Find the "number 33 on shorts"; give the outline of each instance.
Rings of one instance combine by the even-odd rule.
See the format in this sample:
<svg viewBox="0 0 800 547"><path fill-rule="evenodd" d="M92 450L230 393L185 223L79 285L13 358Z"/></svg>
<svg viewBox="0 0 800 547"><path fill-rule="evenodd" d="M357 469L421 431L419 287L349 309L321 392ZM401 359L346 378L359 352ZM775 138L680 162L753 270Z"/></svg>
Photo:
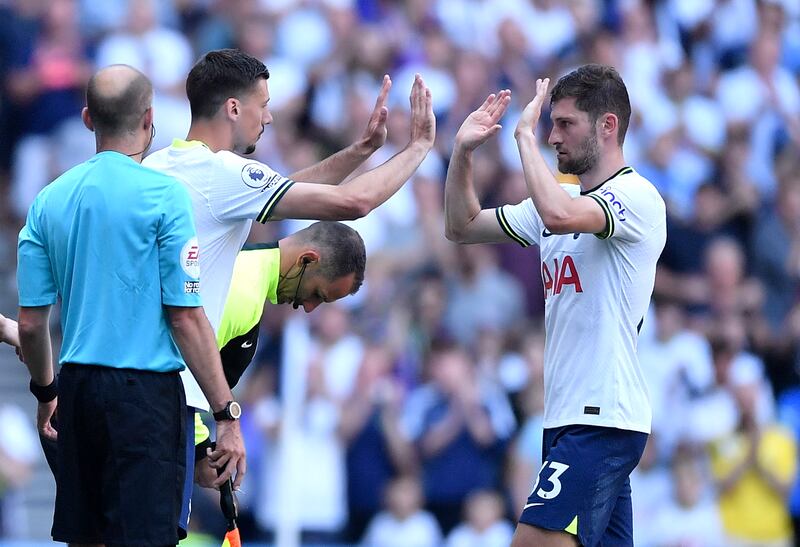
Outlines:
<svg viewBox="0 0 800 547"><path fill-rule="evenodd" d="M544 461L530 495L530 499L535 495L544 499L552 499L558 496L562 489L562 485L559 477L569 469L569 465L554 461ZM546 471L552 471L546 479L548 483L540 487L540 483L542 479L546 475ZM525 508L535 505L537 503L528 503ZM548 485L550 487L545 489Z"/></svg>

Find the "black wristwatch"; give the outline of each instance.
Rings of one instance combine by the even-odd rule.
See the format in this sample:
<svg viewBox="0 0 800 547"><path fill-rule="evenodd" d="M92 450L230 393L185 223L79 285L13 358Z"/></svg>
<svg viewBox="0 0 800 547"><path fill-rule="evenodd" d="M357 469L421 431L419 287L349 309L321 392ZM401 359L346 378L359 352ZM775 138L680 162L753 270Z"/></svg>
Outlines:
<svg viewBox="0 0 800 547"><path fill-rule="evenodd" d="M214 421L229 421L238 420L241 416L241 406L235 401L228 401L224 409L213 413Z"/></svg>

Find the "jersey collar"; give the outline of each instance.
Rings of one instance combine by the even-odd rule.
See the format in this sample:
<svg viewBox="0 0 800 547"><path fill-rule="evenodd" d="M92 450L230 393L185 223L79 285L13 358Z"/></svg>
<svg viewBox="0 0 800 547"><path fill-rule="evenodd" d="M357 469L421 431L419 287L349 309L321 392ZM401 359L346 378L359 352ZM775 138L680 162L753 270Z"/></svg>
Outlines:
<svg viewBox="0 0 800 547"><path fill-rule="evenodd" d="M197 140L188 141L178 138L174 138L172 142L172 147L179 149L188 149L200 146L207 147L205 148L210 149L206 144L201 141Z"/></svg>
<svg viewBox="0 0 800 547"><path fill-rule="evenodd" d="M615 178L622 175L628 174L633 172L633 168L629 166L624 166L616 172L599 184L592 188L588 190L579 192L582 195L586 195L593 192L597 190L605 184Z"/></svg>

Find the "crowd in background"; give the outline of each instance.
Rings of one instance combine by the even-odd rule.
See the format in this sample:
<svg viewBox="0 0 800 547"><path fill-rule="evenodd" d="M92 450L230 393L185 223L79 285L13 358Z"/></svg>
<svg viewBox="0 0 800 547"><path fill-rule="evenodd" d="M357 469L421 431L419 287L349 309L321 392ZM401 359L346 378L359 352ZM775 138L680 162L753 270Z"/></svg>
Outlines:
<svg viewBox="0 0 800 547"><path fill-rule="evenodd" d="M286 307L267 307L257 358L239 389L250 471L240 497L244 538L272 541L289 520L307 541L432 546L506 545L540 467L543 396L543 290L537 251L514 245L457 247L444 238L443 187L453 136L464 118L491 92L508 87L514 94L499 137L475 154L475 179L483 207L520 202L527 195L513 134L518 113L533 96L536 77L556 78L578 65L593 62L616 66L627 84L634 110L624 146L627 163L654 183L667 203L669 237L658 267L654 298L640 335L639 352L653 407L653 432L641 464L632 477L636 544L644 546L788 545L800 523L800 484L797 480L800 405L800 0L103 0L0 0L0 214L3 218L0 269L13 286L16 234L36 193L55 176L94 153L94 137L80 122L84 85L95 68L114 63L133 64L155 83L155 150L185 136L190 121L183 80L197 57L212 48L237 47L266 62L274 123L265 130L254 156L281 173L291 173L354 141L364 129L384 73L392 76L388 140L364 168L382 163L407 140L408 94L414 73L421 73L433 94L438 144L406 187L379 209L353 224L365 240L369 259L365 287L356 295L305 316ZM0 496L19 483L32 458L28 444L0 443ZM195 532L219 533L215 492L195 493ZM302 226L296 221L254 227L252 241L271 241ZM542 149L553 160L544 126L539 131ZM0 412L0 429L22 427L9 424Z"/></svg>

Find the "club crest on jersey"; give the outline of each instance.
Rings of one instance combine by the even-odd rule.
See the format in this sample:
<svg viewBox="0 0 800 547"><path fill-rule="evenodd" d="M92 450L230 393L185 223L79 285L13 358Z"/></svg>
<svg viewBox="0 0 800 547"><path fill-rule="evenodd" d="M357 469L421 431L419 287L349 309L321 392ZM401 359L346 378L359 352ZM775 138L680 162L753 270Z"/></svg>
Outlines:
<svg viewBox="0 0 800 547"><path fill-rule="evenodd" d="M245 164L241 172L241 179L248 187L256 189L262 189L271 188L275 184L278 177L276 173L268 177L262 165L252 161L251 163Z"/></svg>
<svg viewBox="0 0 800 547"><path fill-rule="evenodd" d="M548 262L542 261L542 277L544 288L544 295L545 301L549 296L560 294L566 286L571 285L576 293L582 293L582 287L578 271L573 259L570 255L565 255L561 260L557 257L552 259L552 269L548 266Z"/></svg>

